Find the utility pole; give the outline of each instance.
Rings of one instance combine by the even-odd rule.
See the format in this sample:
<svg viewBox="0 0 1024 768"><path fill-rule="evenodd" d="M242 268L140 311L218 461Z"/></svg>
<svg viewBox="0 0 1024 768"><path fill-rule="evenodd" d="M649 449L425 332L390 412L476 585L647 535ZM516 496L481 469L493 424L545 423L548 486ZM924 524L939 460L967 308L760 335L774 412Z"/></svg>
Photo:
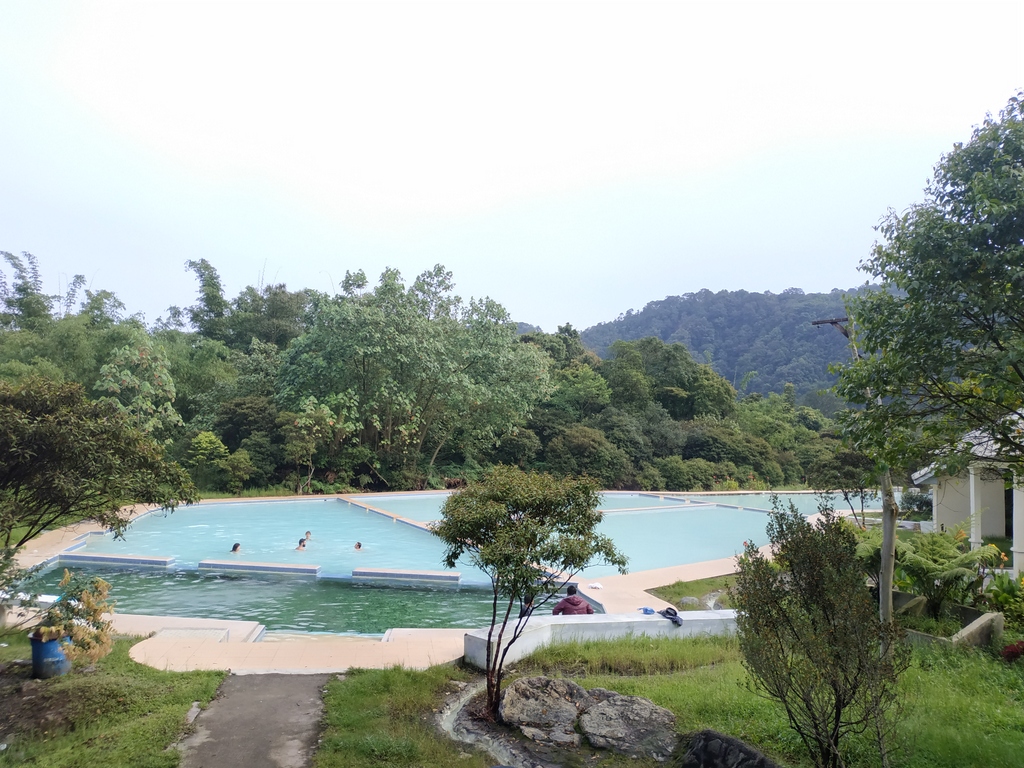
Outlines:
<svg viewBox="0 0 1024 768"><path fill-rule="evenodd" d="M895 503L890 471L886 464L880 478L882 505L883 539L881 554L881 567L879 589L879 613L882 623L890 623L893 619L893 607L892 598L895 558L895 549L897 514L898 510ZM850 341L853 358L858 361L860 357L855 340L851 339L848 325L849 317L836 318L812 321L812 325L817 326L830 325L838 330Z"/></svg>

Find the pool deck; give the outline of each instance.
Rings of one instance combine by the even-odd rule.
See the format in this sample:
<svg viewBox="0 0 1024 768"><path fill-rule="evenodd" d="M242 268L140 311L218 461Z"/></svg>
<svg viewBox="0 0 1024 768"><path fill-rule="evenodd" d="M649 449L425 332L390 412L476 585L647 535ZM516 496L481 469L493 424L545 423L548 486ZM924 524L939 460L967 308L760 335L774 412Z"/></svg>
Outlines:
<svg viewBox="0 0 1024 768"><path fill-rule="evenodd" d="M120 614L113 615L115 633L148 638L131 647L131 658L154 668L173 671L228 670L236 674L264 674L275 673L314 674L345 671L351 668L387 668L398 665L417 670L460 659L464 652L465 629L392 629L382 638L336 635L266 634L258 622ZM601 589L589 587L595 582L580 582L580 593L610 614L633 614L644 606L659 610L670 605L645 591L681 580L692 580L732 574L736 569L735 557L600 578ZM22 568L49 563L89 534L105 532L95 524L83 523L43 533L19 551L18 561ZM133 516L147 513L146 507L133 509Z"/></svg>

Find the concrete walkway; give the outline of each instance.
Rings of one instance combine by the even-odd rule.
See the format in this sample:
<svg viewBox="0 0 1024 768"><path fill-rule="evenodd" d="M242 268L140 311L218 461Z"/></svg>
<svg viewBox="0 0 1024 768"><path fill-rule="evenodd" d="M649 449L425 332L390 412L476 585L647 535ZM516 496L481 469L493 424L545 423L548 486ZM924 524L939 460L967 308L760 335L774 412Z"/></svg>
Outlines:
<svg viewBox="0 0 1024 768"><path fill-rule="evenodd" d="M306 768L317 744L323 707L322 690L330 677L326 675L269 675L238 677L233 675L226 678L216 697L194 722L195 731L179 745L183 755L180 768Z"/></svg>

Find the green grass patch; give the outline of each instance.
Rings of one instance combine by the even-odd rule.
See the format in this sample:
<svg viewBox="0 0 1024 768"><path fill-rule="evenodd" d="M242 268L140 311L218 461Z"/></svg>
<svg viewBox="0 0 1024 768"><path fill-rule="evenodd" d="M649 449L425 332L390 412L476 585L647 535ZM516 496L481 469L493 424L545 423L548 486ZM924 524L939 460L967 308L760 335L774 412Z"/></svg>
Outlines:
<svg viewBox="0 0 1024 768"><path fill-rule="evenodd" d="M939 637L950 638L962 629L961 623L956 619L949 617L933 618L929 616L917 616L902 614L898 614L896 618L899 625L905 628Z"/></svg>
<svg viewBox="0 0 1024 768"><path fill-rule="evenodd" d="M649 593L678 607L680 598L687 597L701 598L713 592L723 592L717 601L725 607L731 607L728 596L728 591L735 583L736 577L732 575L722 576L690 581L678 581L673 584L655 588L647 591ZM694 606L693 609L702 609L702 606Z"/></svg>
<svg viewBox="0 0 1024 768"><path fill-rule="evenodd" d="M656 643L643 636L607 643L574 644L546 648L517 664L515 673L571 677L586 688L601 687L650 699L676 713L681 733L711 728L742 739L781 764L795 768L812 765L798 736L791 730L781 707L751 691L735 638L666 639ZM960 768L964 766L1019 767L1024 749L1024 663L1006 664L988 650L924 648L914 650L914 662L900 682L905 705L897 724L892 756L892 768ZM878 752L868 734L850 736L845 745L848 768L875 768L879 763ZM644 672L653 668L674 670L666 673Z"/></svg>
<svg viewBox="0 0 1024 768"><path fill-rule="evenodd" d="M433 725L434 711L453 680L464 681L470 679L470 674L449 666L440 666L421 672L395 668L384 670L353 670L342 680L334 680L328 686L325 698L325 731L313 764L318 768L403 768L407 766L419 768L482 768L493 765L493 760L467 746L448 740L437 733Z"/></svg>
<svg viewBox="0 0 1024 768"><path fill-rule="evenodd" d="M280 496L296 496L294 487L283 485L261 488L244 489L239 493L235 493L223 491L205 490L200 491L201 498L205 500L241 498L256 498Z"/></svg>
<svg viewBox="0 0 1024 768"><path fill-rule="evenodd" d="M0 766L29 764L43 768L84 768L94 766L114 768L165 768L179 765L179 752L166 749L179 738L185 728L185 717L193 701L209 702L225 675L220 672L163 673L130 660L129 650L136 640L118 640L110 655L100 660L89 672L78 667L66 676L29 683L32 699L24 699L24 693L9 689L4 699L5 716L11 716L17 706L18 723L30 723L35 718L35 731L8 738L8 748L0 753ZM12 637L8 648L1 649L5 658L31 658L27 639Z"/></svg>
<svg viewBox="0 0 1024 768"><path fill-rule="evenodd" d="M516 664L514 670L517 675L541 675L581 678L589 676L610 674L626 676L655 675L691 670L740 659L739 645L734 637L704 636L694 637L687 642L665 637L649 637L645 635L606 641L594 641L553 645L539 651Z"/></svg>

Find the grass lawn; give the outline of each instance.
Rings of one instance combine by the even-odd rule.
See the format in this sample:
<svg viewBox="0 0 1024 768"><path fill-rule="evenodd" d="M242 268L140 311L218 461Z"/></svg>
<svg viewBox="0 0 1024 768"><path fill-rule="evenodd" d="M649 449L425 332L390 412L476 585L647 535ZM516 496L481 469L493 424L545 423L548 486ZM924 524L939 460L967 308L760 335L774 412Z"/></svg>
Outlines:
<svg viewBox="0 0 1024 768"><path fill-rule="evenodd" d="M561 671L585 687L601 687L647 698L675 712L682 732L711 728L739 737L788 767L812 765L795 733L790 730L781 707L749 691L735 638L701 638L690 640L635 638L616 642L577 644L548 648L518 664L518 673L557 675ZM1022 764L1024 749L1024 663L1008 665L988 651L928 649L915 649L913 664L900 682L906 705L898 726L892 768L962 768L966 766L1013 768ZM866 736L851 736L846 744L849 768L876 768L880 756ZM669 671L652 674L646 670L658 668Z"/></svg>
<svg viewBox="0 0 1024 768"><path fill-rule="evenodd" d="M680 598L687 597L701 598L713 592L723 592L717 601L726 608L732 608L727 592L735 583L735 575L724 576L690 581L678 581L673 584L652 589L647 592L672 604L678 606ZM703 609L703 606L693 606L692 609Z"/></svg>
<svg viewBox="0 0 1024 768"><path fill-rule="evenodd" d="M438 666L421 673L397 668L386 670L354 670L343 679L329 683L325 699L325 731L313 764L318 768L367 768L383 766L407 766L419 768L483 768L494 764L493 760L467 746L452 741L435 732L433 723L434 713L446 691L454 690L451 681L468 681L472 675L450 666Z"/></svg>
<svg viewBox="0 0 1024 768"><path fill-rule="evenodd" d="M179 765L179 752L166 749L184 732L186 715L194 700L206 704L213 696L225 674L218 672L171 673L155 670L130 660L129 649L136 640L117 640L111 653L88 671L78 667L65 676L42 681L31 681L29 668L8 668L0 677L0 727L8 732L0 740L8 745L0 754L0 766L28 764L42 768L165 768ZM30 644L24 632L2 638L9 646L0 649L0 663L31 658ZM32 732L9 735L10 730L28 728Z"/></svg>

